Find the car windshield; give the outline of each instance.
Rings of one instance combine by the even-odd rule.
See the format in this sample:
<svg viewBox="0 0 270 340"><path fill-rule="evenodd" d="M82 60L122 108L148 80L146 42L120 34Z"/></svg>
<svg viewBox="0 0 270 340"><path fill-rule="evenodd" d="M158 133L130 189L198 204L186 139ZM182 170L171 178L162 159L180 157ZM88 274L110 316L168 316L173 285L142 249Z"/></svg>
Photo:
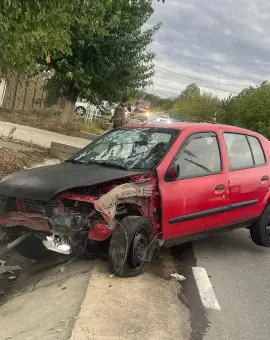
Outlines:
<svg viewBox="0 0 270 340"><path fill-rule="evenodd" d="M151 170L158 165L176 139L180 132L179 130L160 128L149 128L144 127L140 128L122 129L113 130L90 144L67 161L72 162L86 164L99 164L105 166L111 166L126 169Z"/></svg>

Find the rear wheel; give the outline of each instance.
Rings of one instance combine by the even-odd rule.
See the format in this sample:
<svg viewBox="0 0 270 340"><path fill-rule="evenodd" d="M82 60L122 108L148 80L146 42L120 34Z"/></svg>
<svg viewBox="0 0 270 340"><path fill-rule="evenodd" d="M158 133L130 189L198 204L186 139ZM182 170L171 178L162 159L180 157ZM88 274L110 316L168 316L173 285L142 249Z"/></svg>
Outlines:
<svg viewBox="0 0 270 340"><path fill-rule="evenodd" d="M152 224L146 218L139 216L128 216L117 223L116 229L112 235L109 247L109 270L115 275L121 277L133 277L139 275L144 272L152 260L153 254L153 243Z"/></svg>
<svg viewBox="0 0 270 340"><path fill-rule="evenodd" d="M270 247L270 206L267 206L259 219L251 226L250 230L250 234L253 241L256 245L264 247Z"/></svg>
<svg viewBox="0 0 270 340"><path fill-rule="evenodd" d="M18 253L24 257L34 260L41 261L39 260L43 260L46 258L52 257L56 254L45 247L40 239L36 237L31 235L24 240L18 245L14 248ZM19 236L12 235L10 238L13 241L19 237Z"/></svg>

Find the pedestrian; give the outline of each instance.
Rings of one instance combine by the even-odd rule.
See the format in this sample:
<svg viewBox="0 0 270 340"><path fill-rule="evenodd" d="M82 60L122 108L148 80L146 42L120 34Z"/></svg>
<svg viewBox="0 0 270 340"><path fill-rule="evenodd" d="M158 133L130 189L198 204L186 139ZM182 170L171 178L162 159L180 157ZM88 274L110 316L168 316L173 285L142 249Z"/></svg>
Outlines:
<svg viewBox="0 0 270 340"><path fill-rule="evenodd" d="M112 118L113 128L117 128L120 127L125 124L126 120L126 111L127 113L126 107L128 103L128 99L127 98L123 98L121 102L119 103L115 109L114 114Z"/></svg>

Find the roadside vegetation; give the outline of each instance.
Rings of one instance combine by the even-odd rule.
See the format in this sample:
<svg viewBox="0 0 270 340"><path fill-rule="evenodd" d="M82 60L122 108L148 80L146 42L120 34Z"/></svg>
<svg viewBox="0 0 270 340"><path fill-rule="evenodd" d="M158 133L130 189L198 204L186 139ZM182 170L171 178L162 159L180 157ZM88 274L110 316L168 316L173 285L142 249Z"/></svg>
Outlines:
<svg viewBox="0 0 270 340"><path fill-rule="evenodd" d="M0 180L6 176L14 172L20 171L35 164L43 162L48 156L48 150L35 149L27 151L7 149L8 148L0 148Z"/></svg>
<svg viewBox="0 0 270 340"><path fill-rule="evenodd" d="M136 91L150 84L154 73L154 66L153 61L155 54L150 51L148 47L153 40L154 33L159 30L161 22L150 26L146 24L154 11L153 3L158 0L120 0L116 1L108 0L69 0L55 0L47 1L31 0L27 1L19 0L13 1L5 1L0 6L0 68L3 74L13 71L29 77L34 74L49 74L48 88L53 88L66 98L65 104L59 120L62 125L68 125L73 118L75 102L80 97L95 103L102 100L119 101L126 95L131 96ZM161 1L160 6L165 6Z"/></svg>
<svg viewBox="0 0 270 340"><path fill-rule="evenodd" d="M270 83L265 81L258 86L246 88L241 91L238 95L229 97L225 99L219 98L211 92L203 92L195 83L188 85L177 97L164 99L151 94L146 94L145 99L152 101L153 105L155 111L168 113L172 117L180 119L187 119L197 121L212 121L215 115L218 123L233 125L249 129L260 133L270 140Z"/></svg>
<svg viewBox="0 0 270 340"><path fill-rule="evenodd" d="M79 136L80 131L88 132L95 134L102 134L106 128L105 124L99 123L98 122L84 123L78 120L74 120L67 124L62 125L60 122L60 116L61 112L59 110L47 109L32 111L13 112L2 109L0 109L0 121L4 121L33 127L42 129L71 136Z"/></svg>

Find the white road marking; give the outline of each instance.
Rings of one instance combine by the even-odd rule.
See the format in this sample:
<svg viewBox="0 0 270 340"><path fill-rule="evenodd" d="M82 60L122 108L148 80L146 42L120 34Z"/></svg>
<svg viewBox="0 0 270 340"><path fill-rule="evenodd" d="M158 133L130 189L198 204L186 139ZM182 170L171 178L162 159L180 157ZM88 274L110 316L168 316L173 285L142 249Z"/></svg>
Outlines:
<svg viewBox="0 0 270 340"><path fill-rule="evenodd" d="M221 310L221 308L218 301L211 283L205 268L201 267L192 267L193 274L197 285L202 303L205 308L213 310Z"/></svg>

